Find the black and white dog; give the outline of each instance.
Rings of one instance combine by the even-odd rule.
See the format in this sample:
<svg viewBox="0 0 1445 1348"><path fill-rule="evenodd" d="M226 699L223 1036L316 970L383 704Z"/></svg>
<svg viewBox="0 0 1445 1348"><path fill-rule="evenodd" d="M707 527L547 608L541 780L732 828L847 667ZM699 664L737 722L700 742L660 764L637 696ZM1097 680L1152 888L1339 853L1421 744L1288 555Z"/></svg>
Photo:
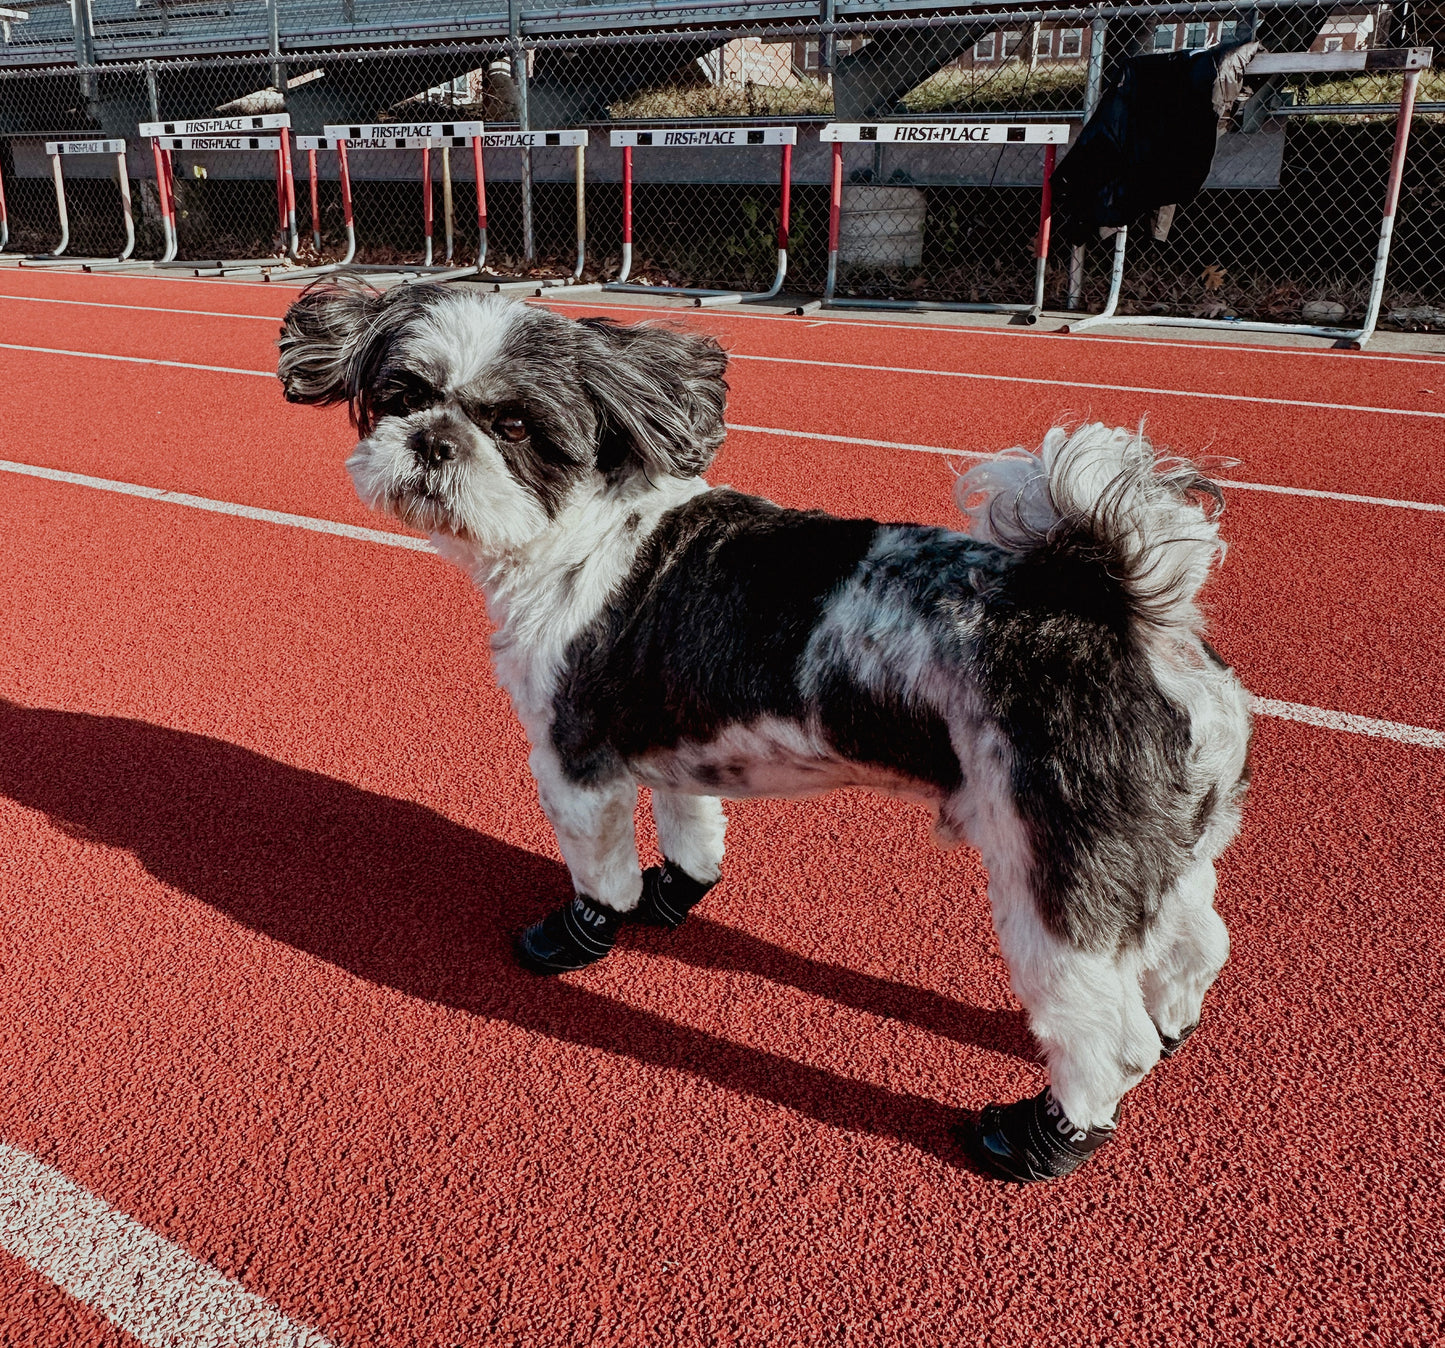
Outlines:
<svg viewBox="0 0 1445 1348"><path fill-rule="evenodd" d="M872 787L926 802L944 846L966 840L983 853L996 935L1049 1067L1051 1087L1036 1098L989 1109L964 1132L976 1157L995 1173L1025 1181L1067 1174L1112 1135L1121 1097L1191 1032L1229 944L1213 905L1216 859L1239 828L1250 726L1245 690L1204 640L1196 595L1220 552L1216 489L1188 462L1159 460L1141 435L1098 425L1049 432L1037 454L1015 449L970 470L955 486L968 526L957 531L791 510L702 480L724 436L725 354L711 338L666 327L583 320L443 286L402 286L383 295L354 280L319 281L292 305L281 333L279 373L290 401L348 404L361 437L347 464L361 498L430 536L481 587L494 622L494 665L532 742L530 765L574 883L577 897L517 938L518 959L539 974L575 970L606 955L625 920L676 926L720 876L725 823L719 797L810 794L844 786ZM633 830L639 783L648 786L665 864L642 873Z"/></svg>

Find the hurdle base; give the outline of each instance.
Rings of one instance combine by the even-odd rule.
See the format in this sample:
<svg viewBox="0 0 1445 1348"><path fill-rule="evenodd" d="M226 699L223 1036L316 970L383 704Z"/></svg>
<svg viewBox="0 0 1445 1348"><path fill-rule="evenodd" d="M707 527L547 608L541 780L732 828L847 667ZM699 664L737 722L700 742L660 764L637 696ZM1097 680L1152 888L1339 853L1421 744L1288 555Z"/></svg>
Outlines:
<svg viewBox="0 0 1445 1348"><path fill-rule="evenodd" d="M1099 315L1065 325L1058 330L1060 334L1076 334L1107 326L1143 326L1172 327L1284 335L1310 336L1333 340L1340 349L1359 349L1366 334L1363 328L1349 329L1303 324L1290 324L1248 320L1208 319L1177 316L1112 314L1107 316Z"/></svg>

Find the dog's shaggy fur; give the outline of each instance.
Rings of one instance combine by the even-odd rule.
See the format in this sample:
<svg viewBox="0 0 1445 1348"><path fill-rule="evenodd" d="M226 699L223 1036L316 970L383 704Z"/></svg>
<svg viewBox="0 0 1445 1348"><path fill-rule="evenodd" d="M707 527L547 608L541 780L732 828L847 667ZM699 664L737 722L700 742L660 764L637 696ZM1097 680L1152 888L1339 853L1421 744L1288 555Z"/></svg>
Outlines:
<svg viewBox="0 0 1445 1348"><path fill-rule="evenodd" d="M494 663L532 742L531 767L577 889L602 912L628 914L643 892L632 822L639 783L651 787L659 838L668 862L702 884L718 879L723 853L722 796L797 795L862 784L920 800L933 810L941 843L969 842L983 853L997 938L1049 1065L1054 1099L1080 1131L1110 1128L1121 1097L1195 1021L1229 946L1214 904L1214 862L1239 827L1250 723L1244 689L1204 641L1196 595L1220 552L1216 490L1186 461L1159 461L1142 435L1097 425L1049 432L1037 454L1011 450L960 477L955 492L968 524L957 531L788 510L701 479L724 436L725 355L711 338L659 326L566 319L546 310L423 284L379 294L353 281L318 283L293 304L281 336L280 376L292 401L349 404L362 437L348 463L359 494L372 505L422 529L481 586L496 625Z"/></svg>

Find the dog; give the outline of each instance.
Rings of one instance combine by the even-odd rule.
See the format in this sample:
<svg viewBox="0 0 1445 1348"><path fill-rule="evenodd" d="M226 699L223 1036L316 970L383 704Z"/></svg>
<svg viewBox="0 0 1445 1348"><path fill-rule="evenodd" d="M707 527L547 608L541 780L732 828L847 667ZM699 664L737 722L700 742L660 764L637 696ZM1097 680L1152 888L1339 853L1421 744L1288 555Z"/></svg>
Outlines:
<svg viewBox="0 0 1445 1348"><path fill-rule="evenodd" d="M280 336L279 377L291 402L348 405L360 437L347 466L364 502L423 532L482 589L494 624L494 666L531 740L530 767L574 884L576 897L517 937L517 959L536 974L563 974L605 957L627 920L675 928L720 878L726 825L720 797L796 796L861 785L925 802L943 846L967 841L983 855L995 934L1050 1071L1047 1090L962 1124L962 1139L987 1172L1022 1183L1068 1175L1114 1135L1121 1098L1196 1028L1204 996L1228 956L1228 932L1214 908L1215 862L1240 827L1251 721L1244 687L1206 642L1196 595L1222 553L1219 491L1188 461L1159 459L1142 434L1096 424L1050 431L1037 452L1007 451L957 478L958 530L795 511L703 480L724 436L726 354L711 337L664 325L581 319L433 283L377 290L341 276L316 282L291 305ZM649 787L664 864L642 871L633 830L639 784Z"/></svg>

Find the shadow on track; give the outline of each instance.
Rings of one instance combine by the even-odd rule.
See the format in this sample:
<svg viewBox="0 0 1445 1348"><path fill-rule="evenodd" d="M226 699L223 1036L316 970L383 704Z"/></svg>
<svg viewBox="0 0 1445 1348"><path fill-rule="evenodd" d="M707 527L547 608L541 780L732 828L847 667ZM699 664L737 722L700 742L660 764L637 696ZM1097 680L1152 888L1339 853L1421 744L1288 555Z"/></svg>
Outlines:
<svg viewBox="0 0 1445 1348"><path fill-rule="evenodd" d="M25 707L0 699L0 791L77 837L132 851L155 878L218 909L246 926L380 985L552 1037L682 1072L779 1104L842 1130L866 1129L959 1160L947 1132L960 1115L934 1101L894 1092L683 1026L559 979L537 979L512 964L509 936L571 892L563 865L457 824L429 808L380 795L209 737L128 719ZM812 960L707 919L695 917L674 937L632 929L622 939L703 968L747 972L997 1052L1030 1059L1034 1054L1021 1012L980 1010L922 990Z"/></svg>

